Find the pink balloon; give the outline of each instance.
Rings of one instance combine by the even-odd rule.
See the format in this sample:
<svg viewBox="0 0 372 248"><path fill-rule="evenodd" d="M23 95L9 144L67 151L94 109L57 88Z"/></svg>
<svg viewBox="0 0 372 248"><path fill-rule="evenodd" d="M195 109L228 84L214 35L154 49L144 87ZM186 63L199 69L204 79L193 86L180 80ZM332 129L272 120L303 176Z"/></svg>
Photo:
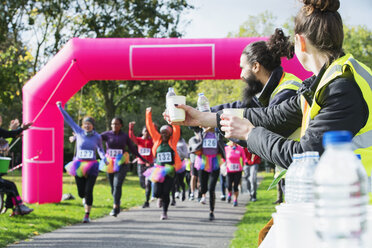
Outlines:
<svg viewBox="0 0 372 248"><path fill-rule="evenodd" d="M23 87L23 122L35 121L33 127L25 132L23 143L23 199L29 203L46 203L57 202L61 201L62 191L63 154L63 118L56 106L56 102L60 100L64 104L90 80L122 80L201 79L240 79L240 55L245 46L252 42L265 39L266 38L234 38L212 39L189 39L167 38L163 39L149 38L114 38L86 39L74 38L68 42L56 56ZM283 66L286 71L294 74L303 79L311 75L303 69L297 59L283 60Z"/></svg>

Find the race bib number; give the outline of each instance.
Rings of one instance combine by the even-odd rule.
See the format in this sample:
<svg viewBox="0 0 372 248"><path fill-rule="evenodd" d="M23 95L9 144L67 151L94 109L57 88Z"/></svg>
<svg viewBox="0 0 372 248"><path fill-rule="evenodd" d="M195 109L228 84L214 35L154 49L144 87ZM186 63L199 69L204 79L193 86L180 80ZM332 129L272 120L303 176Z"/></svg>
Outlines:
<svg viewBox="0 0 372 248"><path fill-rule="evenodd" d="M78 158L83 159L93 159L94 153L94 151L92 150L79 150L78 157Z"/></svg>
<svg viewBox="0 0 372 248"><path fill-rule="evenodd" d="M146 156L150 155L151 151L151 149L149 148L140 148L139 150L139 154L145 156Z"/></svg>
<svg viewBox="0 0 372 248"><path fill-rule="evenodd" d="M159 163L163 163L172 162L172 157L171 152L160 152L162 153L158 153L157 156L157 162Z"/></svg>
<svg viewBox="0 0 372 248"><path fill-rule="evenodd" d="M217 148L217 139L204 139L203 142L203 148Z"/></svg>
<svg viewBox="0 0 372 248"><path fill-rule="evenodd" d="M229 164L228 167L229 167L229 171L239 171L240 169L240 164L236 164L232 163L234 164Z"/></svg>
<svg viewBox="0 0 372 248"><path fill-rule="evenodd" d="M119 154L123 154L123 150L121 149L108 149L108 151L107 151L109 156L111 157L115 157Z"/></svg>

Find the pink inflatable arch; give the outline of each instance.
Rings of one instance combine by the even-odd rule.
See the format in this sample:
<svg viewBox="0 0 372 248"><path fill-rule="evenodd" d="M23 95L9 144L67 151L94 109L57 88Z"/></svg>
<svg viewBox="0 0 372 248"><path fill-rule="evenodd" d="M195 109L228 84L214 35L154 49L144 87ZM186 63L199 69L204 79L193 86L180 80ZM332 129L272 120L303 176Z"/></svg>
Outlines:
<svg viewBox="0 0 372 248"><path fill-rule="evenodd" d="M213 39L145 39L136 38L130 39L121 38L85 39L74 38L68 42L60 52L39 72L23 87L23 122L34 121L34 125L23 135L23 199L29 203L43 203L60 202L62 194L63 138L63 131L64 127L63 118L56 106L56 102L60 100L64 104L90 80L150 80L173 79L240 79L239 61L242 50L247 44L264 38L235 38ZM286 71L293 73L302 78L308 77L309 73L305 71L296 59L282 61Z"/></svg>

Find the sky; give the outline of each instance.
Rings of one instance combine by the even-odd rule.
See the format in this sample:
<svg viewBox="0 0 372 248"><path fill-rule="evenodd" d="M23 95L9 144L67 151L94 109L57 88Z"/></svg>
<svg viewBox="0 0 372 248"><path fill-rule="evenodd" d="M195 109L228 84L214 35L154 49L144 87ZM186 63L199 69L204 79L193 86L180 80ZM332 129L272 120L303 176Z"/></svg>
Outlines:
<svg viewBox="0 0 372 248"><path fill-rule="evenodd" d="M296 15L301 5L298 0L210 0L189 0L196 8L191 10L184 16L185 20L192 21L184 28L185 34L183 38L225 38L229 32L237 33L240 25L246 21L250 15L258 15L266 10L277 17L277 26L279 27L291 17ZM372 9L372 0L340 0L340 7L339 11L344 23L348 25L364 25L372 31L372 22L370 17Z"/></svg>

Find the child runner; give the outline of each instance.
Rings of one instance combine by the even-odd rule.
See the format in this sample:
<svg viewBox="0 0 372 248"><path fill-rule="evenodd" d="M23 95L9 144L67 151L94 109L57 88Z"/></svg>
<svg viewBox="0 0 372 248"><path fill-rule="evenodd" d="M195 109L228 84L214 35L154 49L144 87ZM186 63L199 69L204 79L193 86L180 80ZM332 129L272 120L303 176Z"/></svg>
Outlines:
<svg viewBox="0 0 372 248"><path fill-rule="evenodd" d="M152 109L150 107L146 109L146 125L151 136L153 138L154 144L152 151L155 158L155 166L149 169L145 173L146 177L150 177L154 183L154 196L161 199L163 210L160 219L164 220L168 219L167 213L170 201L170 196L169 196L173 183L175 171L175 167L179 169L182 165L181 160L177 152L177 143L180 137L180 126L173 126L165 125L160 128L160 134L156 129L152 120Z"/></svg>
<svg viewBox="0 0 372 248"><path fill-rule="evenodd" d="M195 167L198 171L199 179L201 187L202 198L200 202L203 204L206 204L206 200L205 196L208 190L209 192L209 201L210 209L209 220L214 220L215 218L214 214L215 200L215 189L218 178L220 173L220 169L221 159L225 157L224 146L223 140L220 139L220 135L215 132L205 132L200 129L202 140L202 154L197 156L195 160Z"/></svg>
<svg viewBox="0 0 372 248"><path fill-rule="evenodd" d="M147 179L143 174L146 170L148 168L152 167L154 159L151 150L153 146L153 141L146 127L147 126L143 127L142 132L142 137L136 137L134 134L133 129L135 122L133 121L129 123L129 136L132 141L138 146L138 151L141 156L147 160L138 159L137 166L137 171L140 181L141 187L145 189L145 195L146 199L142 207L145 208L150 207L149 203L151 192L151 181Z"/></svg>
<svg viewBox="0 0 372 248"><path fill-rule="evenodd" d="M79 197L83 199L85 214L83 219L83 223L89 223L90 219L89 217L93 202L93 190L99 171L99 165L96 159L96 152L97 150L101 159L105 160L105 155L102 146L102 140L100 135L94 131L94 119L91 117L86 117L83 119L82 128L78 126L64 109L63 109L60 101L58 101L57 105L67 123L72 129L76 137L76 145L77 149L76 154L72 161L65 166L67 173L75 177L75 179L78 191Z"/></svg>
<svg viewBox="0 0 372 248"><path fill-rule="evenodd" d="M243 148L235 143L230 141L225 148L226 157L227 179L228 196L227 200L229 204L231 202L232 190L234 191L233 205L234 207L238 206L238 199L239 191L238 187L240 183L242 175L243 166L247 159Z"/></svg>
<svg viewBox="0 0 372 248"><path fill-rule="evenodd" d="M114 199L113 208L109 215L116 217L120 212L120 203L122 192L122 186L126 176L128 170L129 154L125 151L127 146L131 152L138 157L143 161L148 162L138 152L128 135L121 130L123 126L123 122L121 118L116 117L111 120L111 126L112 130L101 133L102 140L106 142L106 158L108 162L108 165L102 161L100 163L100 170L107 172L111 188L111 192Z"/></svg>

